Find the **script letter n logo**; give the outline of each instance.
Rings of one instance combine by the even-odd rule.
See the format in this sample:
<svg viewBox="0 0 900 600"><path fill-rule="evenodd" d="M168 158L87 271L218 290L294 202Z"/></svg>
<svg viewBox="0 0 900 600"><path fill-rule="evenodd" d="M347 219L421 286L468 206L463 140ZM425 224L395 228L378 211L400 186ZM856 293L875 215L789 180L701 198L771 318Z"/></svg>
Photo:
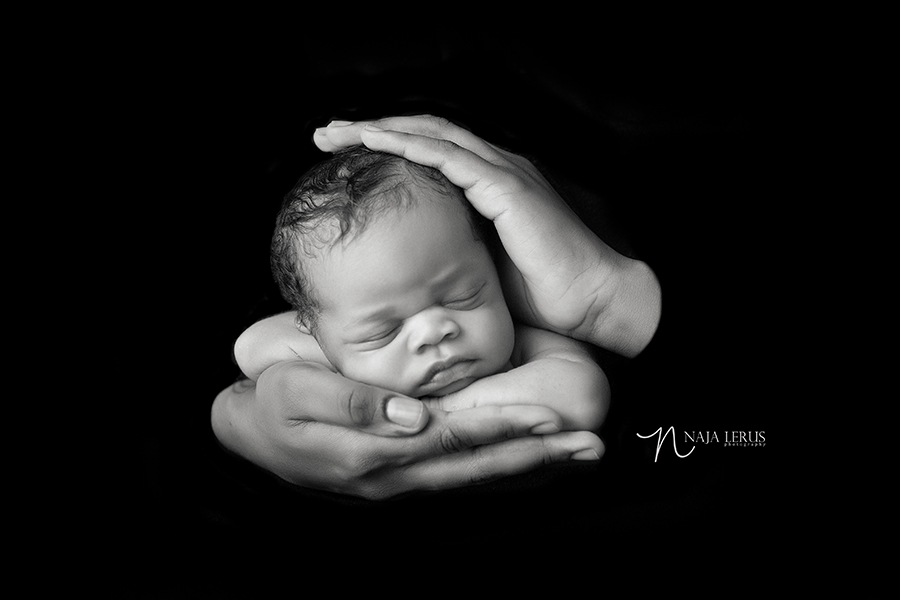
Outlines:
<svg viewBox="0 0 900 600"><path fill-rule="evenodd" d="M684 458L690 455L696 447L694 445L687 453L683 455L678 452L675 439L674 426L671 426L663 435L662 431L662 427L658 428L654 433L647 435L635 434L642 439L647 439L653 437L654 435L658 436L656 454L653 462L657 462L659 452L666 437L671 434L673 449L676 455L680 458Z"/></svg>

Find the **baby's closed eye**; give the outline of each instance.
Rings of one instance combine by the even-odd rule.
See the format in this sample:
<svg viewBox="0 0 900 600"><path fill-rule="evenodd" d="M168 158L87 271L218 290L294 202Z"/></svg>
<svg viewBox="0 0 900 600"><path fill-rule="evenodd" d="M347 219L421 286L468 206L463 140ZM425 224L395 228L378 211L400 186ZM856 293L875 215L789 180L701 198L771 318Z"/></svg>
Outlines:
<svg viewBox="0 0 900 600"><path fill-rule="evenodd" d="M394 338L401 328L403 324L395 323L389 323L382 327L377 329L366 335L355 343L372 348L377 348L387 344Z"/></svg>
<svg viewBox="0 0 900 600"><path fill-rule="evenodd" d="M480 305L482 298L482 293L484 286L483 284L478 287L467 291L451 298L450 300L443 303L443 307L455 310L469 310Z"/></svg>

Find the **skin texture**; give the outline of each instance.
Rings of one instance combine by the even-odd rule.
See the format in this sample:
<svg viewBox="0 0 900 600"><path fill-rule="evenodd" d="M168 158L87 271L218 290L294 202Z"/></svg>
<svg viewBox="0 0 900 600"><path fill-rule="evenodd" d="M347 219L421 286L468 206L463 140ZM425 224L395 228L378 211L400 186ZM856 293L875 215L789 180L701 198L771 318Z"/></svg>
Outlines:
<svg viewBox="0 0 900 600"><path fill-rule="evenodd" d="M461 389L476 380L506 368L513 350L514 334L512 320L505 303L496 270L485 246L475 239L462 205L444 198L423 197L415 206L381 215L362 232L326 250L308 264L308 272L323 307L317 321L317 338L329 362L350 379L395 390L410 397L439 396ZM425 188L421 194L437 194Z"/></svg>
<svg viewBox="0 0 900 600"><path fill-rule="evenodd" d="M295 484L379 499L414 490L437 490L483 482L558 462L599 459L605 445L591 432L558 432L562 422L557 412L541 406L478 406L449 412L377 387L356 383L310 360L276 364L262 373L257 382L224 388L213 403L211 419L216 436L226 448ZM498 266L511 312L525 323L573 337L626 356L635 356L649 343L659 322L661 299L659 283L649 266L616 253L578 220L539 172L526 159L496 148L475 135L443 119L423 116L386 118L376 122L336 123L315 132L314 143L326 152L362 143L373 149L387 151L438 169L452 182L464 190L467 198L481 214L493 221L509 260ZM401 400L419 408L392 413L390 405ZM406 416L392 421L391 414Z"/></svg>

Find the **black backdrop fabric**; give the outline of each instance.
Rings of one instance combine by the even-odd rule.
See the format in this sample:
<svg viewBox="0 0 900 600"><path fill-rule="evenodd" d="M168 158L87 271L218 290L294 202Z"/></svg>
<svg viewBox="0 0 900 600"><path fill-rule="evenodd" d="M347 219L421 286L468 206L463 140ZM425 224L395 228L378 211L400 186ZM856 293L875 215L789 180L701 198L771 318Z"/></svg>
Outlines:
<svg viewBox="0 0 900 600"><path fill-rule="evenodd" d="M137 407L135 429L123 448L133 467L122 479L119 534L128 547L134 585L174 589L183 575L221 592L230 590L231 566L247 560L303 564L304 578L315 580L315 561L369 563L394 559L473 570L509 551L531 549L536 560L608 552L639 561L714 553L740 571L758 550L793 542L784 518L791 508L772 467L786 436L776 410L796 392L792 378L789 276L778 266L790 261L791 214L800 211L782 151L794 141L785 125L791 83L765 43L724 23L702 35L609 36L614 27L582 24L568 35L548 35L542 28L466 31L455 25L408 28L392 37L362 25L334 40L333 25L272 41L225 32L198 41L187 31L162 59L151 48L136 60L130 134L140 138L129 185L146 195L130 219L128 257L143 270L138 281L122 283L120 302L140 302L134 316L152 336L145 368L127 384ZM462 124L487 140L534 158L580 216L611 245L652 265L663 287L663 317L655 339L639 357L630 360L598 352L612 385L612 411L601 433L609 452L599 464L558 465L482 486L371 502L293 487L230 455L218 445L208 424L212 398L240 375L231 358L232 341L254 320L284 309L268 271L268 241L281 197L320 155L310 140L314 129L334 118L351 120L414 113L438 114ZM676 457L669 438L657 453L655 440L637 437L672 427L679 452L696 446L689 458ZM741 431L756 445L726 446ZM597 582L598 573L578 570L567 576ZM685 433L708 441L687 444Z"/></svg>

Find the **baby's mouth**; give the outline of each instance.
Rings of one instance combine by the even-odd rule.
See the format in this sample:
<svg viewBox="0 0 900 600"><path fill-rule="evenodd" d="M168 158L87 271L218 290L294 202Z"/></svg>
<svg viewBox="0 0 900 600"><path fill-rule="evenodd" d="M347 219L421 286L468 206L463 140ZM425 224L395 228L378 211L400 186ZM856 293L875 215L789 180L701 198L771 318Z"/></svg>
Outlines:
<svg viewBox="0 0 900 600"><path fill-rule="evenodd" d="M466 377L470 367L475 361L459 358L455 358L439 362L431 366L423 379L423 383L419 386L430 392L443 388L456 381Z"/></svg>

